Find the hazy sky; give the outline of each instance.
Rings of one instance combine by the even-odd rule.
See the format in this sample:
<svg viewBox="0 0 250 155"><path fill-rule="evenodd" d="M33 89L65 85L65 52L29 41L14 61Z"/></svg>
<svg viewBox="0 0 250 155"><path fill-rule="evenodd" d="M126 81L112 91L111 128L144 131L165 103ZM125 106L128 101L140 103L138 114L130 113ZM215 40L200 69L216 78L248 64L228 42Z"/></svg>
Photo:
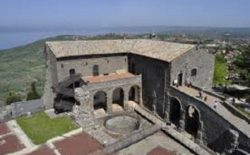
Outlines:
<svg viewBox="0 0 250 155"><path fill-rule="evenodd" d="M180 26L217 26L221 27L225 26L234 27L250 27L250 0L0 0L0 25L7 26L24 26L29 25L34 26L53 26L57 27L62 26L106 26L110 27L117 26L142 26L157 25Z"/></svg>

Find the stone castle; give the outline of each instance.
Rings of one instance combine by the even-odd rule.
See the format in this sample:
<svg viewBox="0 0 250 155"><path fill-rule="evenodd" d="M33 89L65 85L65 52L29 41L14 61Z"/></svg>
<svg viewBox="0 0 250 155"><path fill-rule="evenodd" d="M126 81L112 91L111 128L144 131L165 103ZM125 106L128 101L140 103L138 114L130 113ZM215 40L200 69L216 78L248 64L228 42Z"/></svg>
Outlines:
<svg viewBox="0 0 250 155"><path fill-rule="evenodd" d="M91 113L102 108L107 115L115 112L114 104L125 111L131 111L131 103L136 103L137 106L147 110L151 115L168 124L174 125L179 132L187 133L193 137L193 141L203 147L210 149L215 152L224 153L231 153L236 149L250 151L250 128L248 123L229 112L223 105L223 97L222 97L211 92L214 68L214 56L207 51L194 45L188 44L173 43L155 40L139 39L123 40L99 40L77 41L58 41L46 42L45 47L45 52L47 63L47 79L45 89L44 102L47 108L54 108L56 112L71 111L74 104L78 104L81 108L87 108Z"/></svg>

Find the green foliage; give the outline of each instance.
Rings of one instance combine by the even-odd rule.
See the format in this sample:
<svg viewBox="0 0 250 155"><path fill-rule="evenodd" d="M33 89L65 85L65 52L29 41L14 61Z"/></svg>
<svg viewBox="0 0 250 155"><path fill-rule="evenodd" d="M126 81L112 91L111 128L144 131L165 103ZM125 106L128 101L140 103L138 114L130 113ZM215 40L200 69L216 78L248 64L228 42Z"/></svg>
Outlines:
<svg viewBox="0 0 250 155"><path fill-rule="evenodd" d="M250 103L250 95L249 95L247 96L246 97L246 102Z"/></svg>
<svg viewBox="0 0 250 155"><path fill-rule="evenodd" d="M68 117L64 116L51 119L47 114L43 112L39 112L29 117L24 116L17 119L17 122L23 130L28 136L32 141L33 143L37 144L41 144L54 137L61 135L70 131L77 128L77 125Z"/></svg>
<svg viewBox="0 0 250 155"><path fill-rule="evenodd" d="M227 84L231 82L227 80L226 81L226 77L228 74L227 66L226 61L223 56L224 55L218 54L216 56L215 62L214 77L214 84Z"/></svg>
<svg viewBox="0 0 250 155"><path fill-rule="evenodd" d="M32 82L31 84L31 88L29 90L27 94L27 100L31 100L40 98L41 97L37 91L36 86L36 82Z"/></svg>
<svg viewBox="0 0 250 155"><path fill-rule="evenodd" d="M5 101L7 105L11 105L10 104L15 102L22 101L22 97L19 93L13 92L9 92L9 94L5 97Z"/></svg>
<svg viewBox="0 0 250 155"><path fill-rule="evenodd" d="M234 64L240 67L245 67L246 65L246 59L245 55L239 55L235 58L234 63Z"/></svg>
<svg viewBox="0 0 250 155"><path fill-rule="evenodd" d="M244 78L244 80L246 80L248 86L250 86L250 45L246 46L241 47L242 54L237 56L235 59L234 63L237 67L238 65L238 70L241 70L241 72Z"/></svg>

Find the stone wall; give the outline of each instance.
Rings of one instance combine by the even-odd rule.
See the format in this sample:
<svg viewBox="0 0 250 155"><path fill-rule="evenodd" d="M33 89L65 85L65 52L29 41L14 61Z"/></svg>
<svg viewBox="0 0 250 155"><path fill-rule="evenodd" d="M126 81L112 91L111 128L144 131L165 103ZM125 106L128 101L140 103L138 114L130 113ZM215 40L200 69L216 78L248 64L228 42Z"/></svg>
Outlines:
<svg viewBox="0 0 250 155"><path fill-rule="evenodd" d="M167 95L165 94L166 90L169 86L170 77L169 72L169 63L162 61L157 60L150 58L133 54L128 55L129 61L129 71L132 72L134 71L135 74L141 74L142 76L143 99L143 104L149 109L156 112L161 116L163 117L164 114L165 104L163 103L167 102Z"/></svg>
<svg viewBox="0 0 250 155"><path fill-rule="evenodd" d="M192 105L195 107L199 110L201 126L200 127L200 131L202 134L202 139L204 143L209 145L209 144L213 143L225 132L229 129L233 129L239 133L239 144L240 148L244 149L249 151L250 149L250 139L238 129L236 127L229 123L229 121L224 118L217 113L203 102L200 100L192 96L190 96L182 92L181 92L175 88L171 87L169 94L170 95L176 98L180 101L183 108L185 110L188 105Z"/></svg>
<svg viewBox="0 0 250 155"><path fill-rule="evenodd" d="M92 76L93 74L93 66L98 64L99 68L99 74L112 73L116 72L118 70L123 70L127 71L128 64L127 61L127 56L123 55L104 55L106 56L98 55L95 56L89 57L83 57L68 59L59 59L56 64L58 80L61 81L67 77L69 76L69 70L74 68L76 73L81 73L83 77L84 76Z"/></svg>
<svg viewBox="0 0 250 155"><path fill-rule="evenodd" d="M214 55L210 54L206 51L200 49L196 50L195 48L178 57L171 62L171 83L173 83L173 81L178 79L178 75L179 73L183 73L183 80L182 84L185 84L185 81L190 81L193 85L201 88L208 89L208 90L212 88L214 69ZM196 69L198 71L197 72L196 76L192 76L191 73L192 69Z"/></svg>
<svg viewBox="0 0 250 155"><path fill-rule="evenodd" d="M53 92L52 87L56 85L58 82L57 74L56 62L56 58L54 54L51 51L48 46L45 45L44 53L46 61L46 78L43 97L43 101L46 108L46 109L50 109L53 108L54 99L55 95Z"/></svg>

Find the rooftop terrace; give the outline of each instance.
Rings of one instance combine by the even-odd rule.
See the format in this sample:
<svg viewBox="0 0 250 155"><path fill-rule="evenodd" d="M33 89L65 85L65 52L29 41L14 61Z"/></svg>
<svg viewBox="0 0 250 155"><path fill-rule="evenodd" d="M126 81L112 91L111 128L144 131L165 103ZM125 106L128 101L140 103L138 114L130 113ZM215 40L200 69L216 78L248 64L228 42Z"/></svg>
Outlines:
<svg viewBox="0 0 250 155"><path fill-rule="evenodd" d="M136 76L128 72L124 72L126 73L112 73L107 75L91 76L83 77L84 82L85 81L88 81L90 83L95 83L109 81L120 79L133 77Z"/></svg>
<svg viewBox="0 0 250 155"><path fill-rule="evenodd" d="M47 45L51 50L57 58L86 55L101 54L132 53L149 57L169 62L193 48L195 47L195 45L187 44L173 43L162 41L151 40L143 39L131 39L129 40L96 40L74 41L58 41L46 42Z"/></svg>

